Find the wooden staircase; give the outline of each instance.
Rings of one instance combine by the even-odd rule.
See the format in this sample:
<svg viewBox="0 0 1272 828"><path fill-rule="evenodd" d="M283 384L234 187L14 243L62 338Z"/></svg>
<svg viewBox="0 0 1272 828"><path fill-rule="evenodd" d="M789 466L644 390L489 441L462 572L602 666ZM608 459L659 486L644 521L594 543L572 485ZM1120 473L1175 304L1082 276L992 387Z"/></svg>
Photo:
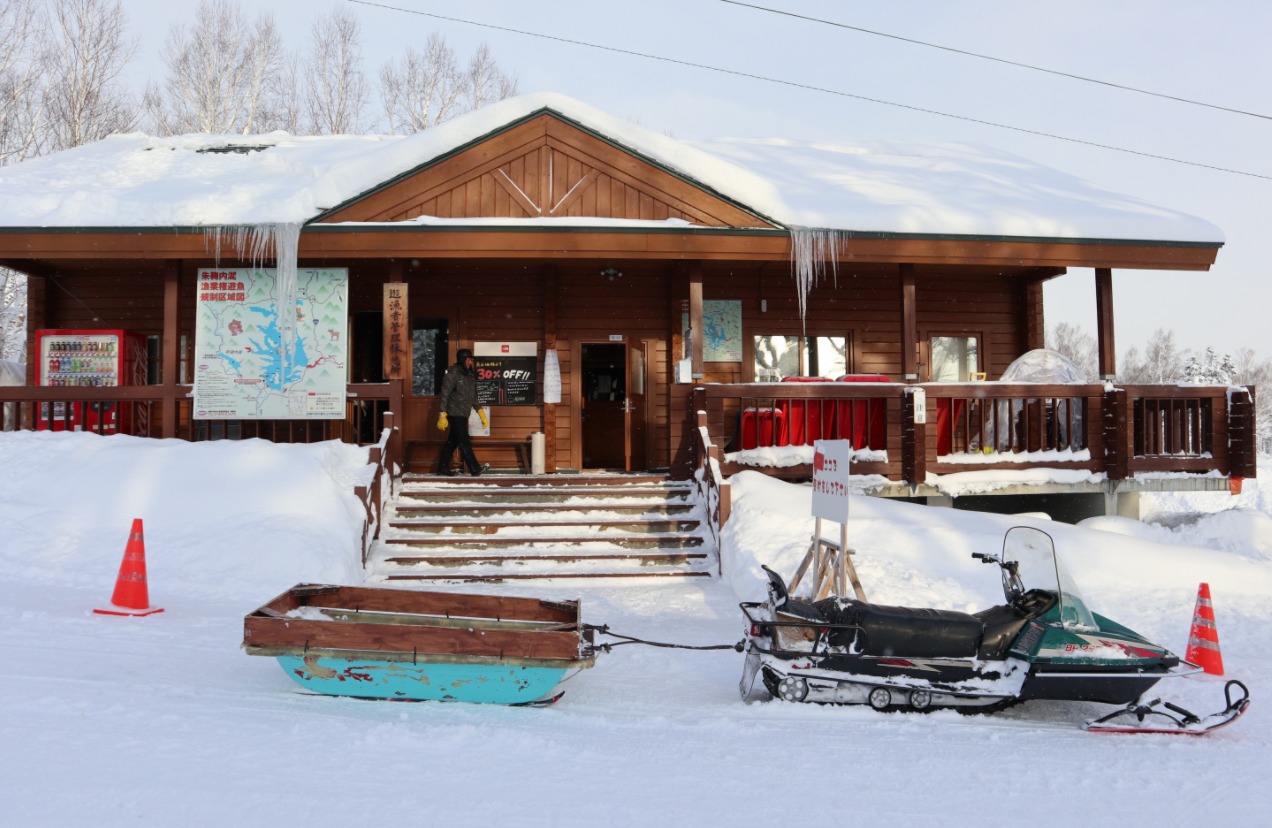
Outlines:
<svg viewBox="0 0 1272 828"><path fill-rule="evenodd" d="M692 485L649 474L514 475L490 473L478 478L407 474L396 497L386 506L383 531L367 563L370 582L492 582L538 579L707 577L716 570L716 550L712 547L702 507L692 500Z"/></svg>

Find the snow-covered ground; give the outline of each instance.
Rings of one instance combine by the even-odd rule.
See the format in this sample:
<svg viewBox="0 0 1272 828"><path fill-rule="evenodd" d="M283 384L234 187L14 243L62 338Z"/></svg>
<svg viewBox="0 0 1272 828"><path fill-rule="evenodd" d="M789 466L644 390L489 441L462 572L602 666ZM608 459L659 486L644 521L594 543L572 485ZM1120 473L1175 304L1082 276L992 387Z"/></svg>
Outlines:
<svg viewBox="0 0 1272 828"><path fill-rule="evenodd" d="M792 823L878 825L1263 825L1272 802L1266 777L1272 737L1267 695L1272 685L1272 503L1252 480L1245 495L1146 496L1155 524L1100 518L1081 527L855 498L848 530L868 596L880 602L978 610L1000 599L997 573L971 560L970 551L998 549L1003 531L1015 522L1047 526L1092 607L1182 654L1199 582L1210 583L1227 673L1252 687L1252 711L1232 727L1203 738L1094 735L1078 726L1101 706L1032 702L994 716L879 714L867 709L739 700L742 655L621 646L567 683L563 700L546 709L431 703L376 703L302 695L271 659L247 657L240 649L243 616L297 581L356 582L360 508L349 491L363 461L360 451L339 445L281 446L255 441L196 444L77 434L0 433L0 822L12 826L549 825L767 825ZM489 587L512 594L582 598L585 619L642 638L690 644L732 643L742 636L738 599L761 597L760 561L790 574L812 532L808 490L749 472L734 477L735 511L725 534L724 577L678 583ZM109 600L132 520L143 518L151 603L166 611L140 620L91 614ZM1222 679L1207 677L1159 685L1163 695L1202 712L1222 706Z"/></svg>

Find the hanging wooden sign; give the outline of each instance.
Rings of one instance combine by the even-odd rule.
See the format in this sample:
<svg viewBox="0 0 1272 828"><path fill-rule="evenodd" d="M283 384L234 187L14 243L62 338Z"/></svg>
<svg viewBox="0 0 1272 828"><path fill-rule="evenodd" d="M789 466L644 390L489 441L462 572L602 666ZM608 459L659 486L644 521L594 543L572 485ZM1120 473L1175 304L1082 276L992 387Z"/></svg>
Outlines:
<svg viewBox="0 0 1272 828"><path fill-rule="evenodd" d="M384 284L383 301L383 373L389 379L409 380L411 363L410 354L409 296L407 283L392 282Z"/></svg>

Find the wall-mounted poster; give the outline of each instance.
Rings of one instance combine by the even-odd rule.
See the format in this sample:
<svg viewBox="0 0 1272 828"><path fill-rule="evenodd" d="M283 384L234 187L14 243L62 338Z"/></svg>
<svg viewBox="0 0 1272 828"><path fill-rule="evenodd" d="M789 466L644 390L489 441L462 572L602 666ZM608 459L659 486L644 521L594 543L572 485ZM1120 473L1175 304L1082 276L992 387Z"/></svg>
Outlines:
<svg viewBox="0 0 1272 828"><path fill-rule="evenodd" d="M742 362L742 305L741 300L703 300L703 326L702 337L704 362ZM686 348L690 347L691 337L688 312L683 312L682 317L682 331L685 335Z"/></svg>
<svg viewBox="0 0 1272 828"><path fill-rule="evenodd" d="M536 401L537 359L537 342L475 342L473 346L477 385L478 405L486 406L534 405Z"/></svg>
<svg viewBox="0 0 1272 828"><path fill-rule="evenodd" d="M293 284L284 290L276 268L205 268L198 271L194 369L193 412L194 419L343 419L346 415L348 269L298 269Z"/></svg>

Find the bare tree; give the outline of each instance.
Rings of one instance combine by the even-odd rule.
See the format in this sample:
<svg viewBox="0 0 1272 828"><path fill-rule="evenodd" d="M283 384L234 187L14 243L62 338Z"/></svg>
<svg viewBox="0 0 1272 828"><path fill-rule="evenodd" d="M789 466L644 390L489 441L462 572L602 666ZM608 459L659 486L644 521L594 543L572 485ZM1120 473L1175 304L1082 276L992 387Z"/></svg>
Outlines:
<svg viewBox="0 0 1272 828"><path fill-rule="evenodd" d="M1158 328L1149 340L1142 358L1134 346L1125 353L1118 375L1120 381L1131 383L1168 383L1180 381L1184 378L1185 361L1189 352L1179 350L1175 342L1174 332Z"/></svg>
<svg viewBox="0 0 1272 828"><path fill-rule="evenodd" d="M356 17L338 8L333 8L329 15L316 21L312 28L312 49L304 82L306 103L311 131L316 134L356 133L362 130L367 94L367 85L362 66L360 27Z"/></svg>
<svg viewBox="0 0 1272 828"><path fill-rule="evenodd" d="M39 92L43 68L41 60L47 33L46 21L37 12L37 0L5 0L0 6L0 166L21 160L37 153L42 121Z"/></svg>
<svg viewBox="0 0 1272 828"><path fill-rule="evenodd" d="M1094 337L1088 334L1079 326L1063 322L1057 324L1047 336L1047 347L1064 355L1074 362L1087 378L1097 377L1098 347Z"/></svg>
<svg viewBox="0 0 1272 828"><path fill-rule="evenodd" d="M157 129L166 134L189 132L224 133L261 131L272 127L267 121L267 93L276 80L282 53L281 41L271 16L261 13L250 26L237 3L230 0L201 0L195 11L195 21L189 30L178 24L171 29L161 55L168 68L168 76L162 88L148 90L145 102Z"/></svg>
<svg viewBox="0 0 1272 828"><path fill-rule="evenodd" d="M55 0L50 13L50 41L45 60L46 70L45 101L48 149L53 151L82 145L131 128L137 118L137 106L132 97L120 84L120 75L137 50L137 42L125 36L126 18L119 0Z"/></svg>
<svg viewBox="0 0 1272 828"><path fill-rule="evenodd" d="M487 44L483 42L471 58L466 75L466 96L469 110L475 110L489 103L496 102L517 94L517 78L505 73L495 62Z"/></svg>
<svg viewBox="0 0 1272 828"><path fill-rule="evenodd" d="M409 49L403 59L387 62L380 71L381 94L388 132L395 134L412 134L486 104L516 94L517 81L497 67L484 43L478 50L465 70L461 71L454 52L441 35L435 32L430 35L423 52Z"/></svg>
<svg viewBox="0 0 1272 828"><path fill-rule="evenodd" d="M20 362L25 362L27 284L25 276L7 268L0 268L0 358Z"/></svg>

